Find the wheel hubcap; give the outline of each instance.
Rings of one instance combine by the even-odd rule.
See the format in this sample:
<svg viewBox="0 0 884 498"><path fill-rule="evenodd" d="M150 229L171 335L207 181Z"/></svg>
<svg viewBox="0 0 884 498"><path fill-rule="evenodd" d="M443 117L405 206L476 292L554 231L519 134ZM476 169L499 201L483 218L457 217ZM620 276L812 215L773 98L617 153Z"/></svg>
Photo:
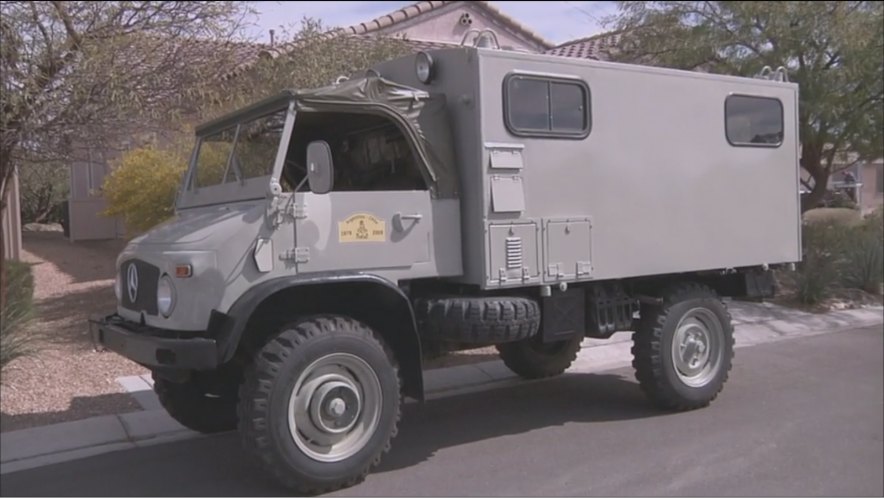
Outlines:
<svg viewBox="0 0 884 498"><path fill-rule="evenodd" d="M672 358L676 373L680 380L687 385L693 387L701 387L709 383L715 376L720 368L724 338L723 328L719 319L712 311L705 308L695 308L688 311L682 318L677 325L672 344Z"/></svg>
<svg viewBox="0 0 884 498"><path fill-rule="evenodd" d="M337 462L352 456L365 446L378 427L382 404L382 396L380 383L374 370L361 358L347 353L334 353L320 358L305 368L297 380L289 400L289 429L295 443L310 458L323 462Z"/></svg>

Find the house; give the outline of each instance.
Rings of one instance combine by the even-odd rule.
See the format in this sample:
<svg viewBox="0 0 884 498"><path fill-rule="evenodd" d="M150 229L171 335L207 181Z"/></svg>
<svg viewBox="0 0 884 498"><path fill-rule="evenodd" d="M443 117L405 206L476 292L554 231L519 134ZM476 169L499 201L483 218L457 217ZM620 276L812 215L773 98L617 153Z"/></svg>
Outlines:
<svg viewBox="0 0 884 498"><path fill-rule="evenodd" d="M884 157L871 161L858 161L849 167L830 176L828 188L834 190L843 190L852 199L856 202L858 208L862 214L870 213L884 205Z"/></svg>

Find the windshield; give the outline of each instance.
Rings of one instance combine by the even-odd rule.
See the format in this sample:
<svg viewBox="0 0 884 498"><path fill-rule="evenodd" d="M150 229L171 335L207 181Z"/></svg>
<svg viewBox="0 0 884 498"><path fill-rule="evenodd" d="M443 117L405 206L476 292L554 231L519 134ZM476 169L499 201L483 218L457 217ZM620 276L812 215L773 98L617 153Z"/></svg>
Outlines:
<svg viewBox="0 0 884 498"><path fill-rule="evenodd" d="M224 184L243 183L249 179L271 175L281 138L286 115L286 110L280 110L253 120L235 125L200 139L198 153L190 185L190 190Z"/></svg>

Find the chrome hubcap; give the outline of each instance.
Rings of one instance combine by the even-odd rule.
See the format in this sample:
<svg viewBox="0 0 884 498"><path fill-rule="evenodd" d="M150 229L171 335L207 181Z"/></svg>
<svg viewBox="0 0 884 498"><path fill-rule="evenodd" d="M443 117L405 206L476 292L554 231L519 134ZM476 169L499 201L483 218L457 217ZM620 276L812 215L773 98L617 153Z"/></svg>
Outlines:
<svg viewBox="0 0 884 498"><path fill-rule="evenodd" d="M347 353L334 353L320 358L307 367L298 378L289 400L289 429L295 443L310 458L323 462L336 462L346 459L364 448L378 427L382 404L382 396L380 383L374 370L361 358Z"/></svg>
<svg viewBox="0 0 884 498"><path fill-rule="evenodd" d="M672 360L677 375L684 384L693 387L701 387L709 383L717 374L721 364L724 335L723 328L718 318L712 311L705 308L695 308L688 311L682 318L677 325L672 344Z"/></svg>

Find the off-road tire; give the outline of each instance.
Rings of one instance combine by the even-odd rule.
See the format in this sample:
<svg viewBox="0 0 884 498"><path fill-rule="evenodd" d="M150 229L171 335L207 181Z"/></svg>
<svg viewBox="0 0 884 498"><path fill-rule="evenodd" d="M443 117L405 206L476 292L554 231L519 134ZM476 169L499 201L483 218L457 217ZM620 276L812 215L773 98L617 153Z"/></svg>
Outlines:
<svg viewBox="0 0 884 498"><path fill-rule="evenodd" d="M696 283L680 283L663 292L663 303L659 305L642 305L640 322L633 336L633 366L642 390L654 404L663 409L679 411L695 409L707 406L718 396L728 378L734 353L734 341L731 317L726 306L712 289ZM720 322L724 338L720 343L722 348L719 367L716 374L703 386L690 386L680 379L672 358L672 343L676 328L683 316L695 307L710 310Z"/></svg>
<svg viewBox="0 0 884 498"><path fill-rule="evenodd" d="M477 344L493 344L517 341L536 335L541 319L540 306L536 300L522 297L453 297L418 299L414 305L422 336L430 340Z"/></svg>
<svg viewBox="0 0 884 498"><path fill-rule="evenodd" d="M233 430L237 427L236 401L236 392L235 388L228 393L219 395L213 395L209 393L197 383L193 381L177 383L160 378L154 375L154 390L158 397L161 404L171 417L186 427L195 431L207 434L222 432Z"/></svg>
<svg viewBox="0 0 884 498"><path fill-rule="evenodd" d="M535 379L556 376L562 374L575 360L579 352L583 336L576 335L570 339L544 344L539 335L532 338L516 342L500 344L496 347L503 362L513 372L526 379Z"/></svg>
<svg viewBox="0 0 884 498"><path fill-rule="evenodd" d="M240 387L239 428L242 444L247 454L282 485L299 494L319 494L354 485L364 479L365 475L380 462L382 455L388 451L397 432L400 415L401 398L397 364L392 353L369 327L348 317L326 315L309 317L287 325L258 352L254 362L246 369L244 380ZM289 430L288 415L288 402L298 376L317 359L336 353L349 353L366 362L377 375L382 395L379 424L369 441L354 455L338 462L321 462L311 458L299 448Z"/></svg>

